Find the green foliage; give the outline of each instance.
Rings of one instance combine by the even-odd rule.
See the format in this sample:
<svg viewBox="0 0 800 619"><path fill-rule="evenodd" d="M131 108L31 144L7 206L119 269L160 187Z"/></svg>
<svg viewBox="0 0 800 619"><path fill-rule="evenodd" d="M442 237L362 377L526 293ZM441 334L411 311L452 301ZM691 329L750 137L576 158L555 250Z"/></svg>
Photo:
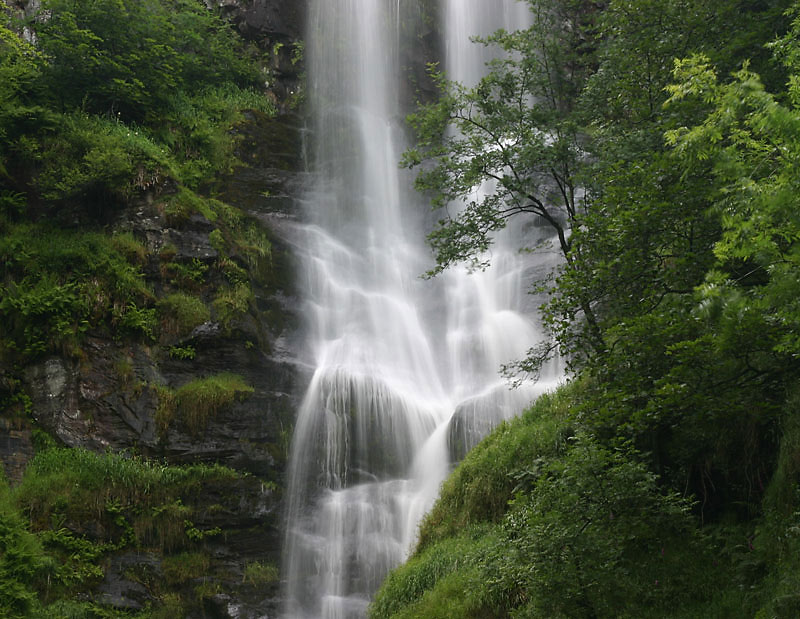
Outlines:
<svg viewBox="0 0 800 619"><path fill-rule="evenodd" d="M185 549L181 554L165 556L162 565L164 583L168 589L207 575L209 556L196 549L197 542L222 532L217 528L205 530L190 524L193 517L208 506L197 504L197 492L208 484L228 484L240 478L240 474L220 466L200 465L177 467L117 454L100 455L80 449L49 448L39 452L29 466L20 485L10 491L4 486L0 495L0 544L4 544L0 558L4 586L0 588L0 605L6 617L69 617L82 618L117 617L119 612L94 603L70 601L80 594L90 592L102 579L109 554L132 547L165 551ZM167 609L182 614L180 598L165 592L163 606L135 615L142 618L163 617ZM26 519L20 514L25 514L35 533L26 531ZM157 584L153 590L158 595L165 589Z"/></svg>
<svg viewBox="0 0 800 619"><path fill-rule="evenodd" d="M233 479L237 474L223 467L200 465L181 468L114 454L99 455L82 449L59 448L47 450L38 454L30 464L20 485L14 489L15 501L25 509L35 526L46 527L54 515L59 514L70 520L79 521L83 518L101 517L107 514L107 505L118 504L127 507L158 505L173 500L178 494L191 492L204 482L214 479Z"/></svg>
<svg viewBox="0 0 800 619"><path fill-rule="evenodd" d="M177 414L192 434L198 435L206 428L208 421L235 402L243 400L254 392L254 388L246 383L240 376L229 373L223 373L193 380L173 391L163 386L155 387L160 401L156 414L156 422L163 435Z"/></svg>
<svg viewBox="0 0 800 619"><path fill-rule="evenodd" d="M114 233L112 237L111 241L115 249L124 256L127 261L135 265L142 265L146 262L148 253L146 247L130 233Z"/></svg>
<svg viewBox="0 0 800 619"><path fill-rule="evenodd" d="M200 213L207 219L212 222L216 221L217 217L215 210L215 206L216 202L203 197L196 193L184 187L179 187L176 193L167 197L164 204L164 214L170 224L177 225L185 221L194 213Z"/></svg>
<svg viewBox="0 0 800 619"><path fill-rule="evenodd" d="M0 303L0 316L5 319L3 329L3 345L24 358L32 358L49 351L60 351L73 352L76 348L79 337L88 327L88 308L85 301L78 292L76 284L70 283L60 285L47 277L34 282L28 279L22 280L19 285L12 283L2 289L3 297Z"/></svg>
<svg viewBox="0 0 800 619"><path fill-rule="evenodd" d="M36 179L36 186L41 198L54 202L83 200L90 202L92 214L101 215L108 207L124 202L136 193L152 188L177 173L174 163L160 146L147 136L144 129L124 124L117 120L88 115L84 113L66 114L60 120L58 131L42 139L36 163L41 169Z"/></svg>
<svg viewBox="0 0 800 619"><path fill-rule="evenodd" d="M138 337L150 344L165 337L164 351L177 358L193 359L193 346L165 346L209 319L212 310L201 301L223 277L232 284L214 311L229 321L250 307L249 273L269 263L269 244L259 233L244 226L241 212L193 191L202 184L206 192L215 178L236 166L234 126L246 108L273 115L276 107L263 91L265 75L252 50L217 10L195 0L43 0L39 14L12 24L9 11L0 11L0 299L0 402L11 415L30 413L30 399L21 389L20 373L47 354L80 357L87 336L113 337L120 345ZM237 474L220 467L169 467L131 457L57 449L37 431L37 455L18 488L0 488L0 545L0 616L100 618L119 616L120 612L87 600L100 579L110 554L132 547L190 551L222 530L204 526L195 501L201 485L238 479ZM162 209L169 226L181 227L197 212L218 226L213 239L232 254L226 267L162 253L158 302L145 278L158 279L146 246L120 223L119 210L151 202ZM212 414L254 391L238 377L223 375L194 382L173 392L164 388L159 413L179 414L192 432L198 432ZM179 596L163 593L163 607L127 614L143 617L178 617L188 612ZM114 365L120 387L141 390L131 360L124 353ZM34 45L22 38L22 28L33 35Z"/></svg>
<svg viewBox="0 0 800 619"><path fill-rule="evenodd" d="M34 203L37 211L63 212L66 206L73 214L79 204L91 220L106 220L112 208L143 192L162 187L167 181L178 181L195 187L216 173L229 170L236 161L231 127L240 120L240 110L255 109L272 115L275 106L260 89L264 75L254 56L228 23L196 0L101 0L89 3L73 0L47 0L26 25L36 34L36 49L5 25L0 23L0 145L0 195L4 196L2 211L21 215L19 195Z"/></svg>
<svg viewBox="0 0 800 619"><path fill-rule="evenodd" d="M0 611L4 617L11 619L21 619L30 616L38 601L37 588L48 574L53 565L44 552L40 541L27 530L27 524L14 504L7 483L3 477L0 481L0 584Z"/></svg>
<svg viewBox="0 0 800 619"><path fill-rule="evenodd" d="M496 430L463 461L445 485L437 504L421 529L419 548L408 562L389 575L369 611L373 617L636 617L690 616L711 597L711 591L729 581L731 566L711 550L711 542L697 527L688 502L661 488L638 454L625 449L607 449L581 431L576 434L564 408L582 391L570 384L555 395L542 397L526 415ZM441 526L449 518L451 526Z"/></svg>
<svg viewBox="0 0 800 619"><path fill-rule="evenodd" d="M89 112L104 114L120 112L125 120L146 121L163 116L163 109L169 106L171 95L176 92L190 92L196 84L212 86L228 84L253 87L259 79L258 72L228 25L199 3L188 0L165 2L158 0L104 0L88 3L71 0L49 0L41 7L50 16L36 25L41 47L50 60L44 74L44 80L54 99L69 107L83 106Z"/></svg>
<svg viewBox="0 0 800 619"><path fill-rule="evenodd" d="M506 54L489 64L490 73L471 89L446 79L441 73L433 73L441 92L440 100L422 107L408 119L417 132L417 146L404 154L403 165L414 168L427 161L417 176L416 188L432 195L432 204L438 209L457 199L466 205L457 215L441 220L429 238L436 253L437 264L428 275L434 275L454 263L466 262L474 268L484 268L493 233L503 228L510 217L527 213L544 221L558 234L561 251L568 256L570 247L565 221L574 219L582 205L573 175L581 150L572 108L585 73L577 43L584 35L583 14L574 3L555 3L544 0L529 0L535 24L527 30L511 33L499 32L481 43L496 46ZM488 181L496 182L494 191L475 197L475 188Z"/></svg>
<svg viewBox="0 0 800 619"><path fill-rule="evenodd" d="M208 321L210 317L210 311L201 299L182 293L173 293L157 301L157 306L161 322L161 334L170 337L183 337L187 335L196 327Z"/></svg>
<svg viewBox="0 0 800 619"><path fill-rule="evenodd" d="M36 83L39 77L42 61L41 54L29 43L23 40L14 32L7 27L5 13L0 20L0 188L10 179L19 142L25 130L40 122L45 111L32 101ZM18 199L11 198L22 194L15 192L0 192L0 213L5 212L10 205L16 211L19 206Z"/></svg>
<svg viewBox="0 0 800 619"><path fill-rule="evenodd" d="M140 308L134 302L129 302L127 306L121 307L115 307L112 313L114 322L122 333L133 334L140 334L151 340L156 340L155 333L157 325L156 309L152 308Z"/></svg>
<svg viewBox="0 0 800 619"><path fill-rule="evenodd" d="M139 266L144 249L129 238L108 236L101 234L57 230L43 224L9 224L2 227L4 233L0 239L0 260L3 264L0 305L0 353L28 361L46 352L74 352L90 324L110 323L130 332L152 336L154 312L143 307L152 297ZM133 257L133 263L126 256Z"/></svg>
<svg viewBox="0 0 800 619"><path fill-rule="evenodd" d="M700 98L713 108L702 123L691 128L681 128L668 133L668 139L688 168L698 160L711 162L716 190L714 208L720 215L723 233L713 248L717 262L701 292L703 314L716 322L722 346L736 346L728 340L740 338L741 325L747 325L746 333L762 331L768 334L779 363L791 362L800 351L800 340L797 335L800 324L799 287L796 275L800 262L800 224L796 219L798 187L796 173L800 151L800 108L782 106L764 88L758 76L745 68L735 74L733 82L721 86L706 59L695 57L676 64L676 78L681 82L671 87L674 103L689 97ZM760 365L772 362L768 355L754 353L753 361ZM790 48L782 49L791 60ZM800 71L800 64L789 69Z"/></svg>
<svg viewBox="0 0 800 619"><path fill-rule="evenodd" d="M212 303L216 318L225 329L230 329L232 322L248 313L253 297L252 290L247 282L240 282L231 287L221 289Z"/></svg>
<svg viewBox="0 0 800 619"><path fill-rule="evenodd" d="M173 346L169 348L169 356L173 358L185 360L190 360L195 358L196 352L195 348L192 346Z"/></svg>
<svg viewBox="0 0 800 619"><path fill-rule="evenodd" d="M422 168L417 185L431 194L435 208L466 197L466 207L431 235L439 271L460 260L481 267L493 234L519 213L533 212L558 231L565 262L556 274L544 318L556 341L507 369L533 374L556 346L581 387L561 392L565 409L548 428L541 417L506 424L476 448L443 486L441 497L421 527L419 548L408 564L390 576L373 609L374 616L652 617L787 617L797 615L797 459L796 396L800 323L797 180L800 127L800 3L788 0L762 3L630 0L574 4L542 0L529 3L546 29L529 28L520 38L500 32L489 39L514 56L492 63L488 77L472 89L438 77L443 96L411 117L419 139L403 163ZM475 199L469 193L486 178L497 181L497 193ZM425 563L441 549L447 567L431 578ZM476 525L490 531L474 543L458 535ZM464 561L447 554L451 542Z"/></svg>
<svg viewBox="0 0 800 619"><path fill-rule="evenodd" d="M517 599L525 606L520 616L555 617L663 616L693 599L706 599L708 575L722 576L722 568L714 569L711 555L705 547L690 515L688 504L675 495L663 495L657 485L655 476L625 452L605 450L586 437L579 437L565 454L551 463L539 476L532 490L515 498L504 522L505 552L494 569L495 579L492 589L504 605Z"/></svg>
<svg viewBox="0 0 800 619"><path fill-rule="evenodd" d="M466 527L487 522L498 522L506 512L507 505L523 478L530 474L530 467L543 463L542 457L556 454L563 449L571 431L565 424L569 406L578 390L574 385L555 393L544 395L520 418L501 424L489 437L468 453L465 459L443 485L437 502L421 524L418 551L439 540L456 535Z"/></svg>
<svg viewBox="0 0 800 619"><path fill-rule="evenodd" d="M162 570L167 583L172 584L183 584L206 576L210 565L210 559L208 555L204 553L193 552L191 553L183 553L167 557L162 561Z"/></svg>
<svg viewBox="0 0 800 619"><path fill-rule="evenodd" d="M243 575L243 582L256 587L280 582L280 570L275 566L271 564L256 561L247 563Z"/></svg>
<svg viewBox="0 0 800 619"><path fill-rule="evenodd" d="M235 242L235 249L243 254L248 265L257 273L264 275L268 272L271 266L271 244L264 229L251 223L238 232Z"/></svg>

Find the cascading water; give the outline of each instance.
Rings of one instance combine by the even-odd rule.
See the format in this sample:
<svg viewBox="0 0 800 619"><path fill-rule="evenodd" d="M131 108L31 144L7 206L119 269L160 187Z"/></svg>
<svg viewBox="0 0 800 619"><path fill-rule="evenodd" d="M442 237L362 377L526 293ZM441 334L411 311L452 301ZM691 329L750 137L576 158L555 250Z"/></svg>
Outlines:
<svg viewBox="0 0 800 619"><path fill-rule="evenodd" d="M418 278L431 265L424 239L427 206L410 189L410 179L397 168L403 144L399 59L399 26L409 27L402 0L312 0L307 51L315 149L314 183L307 193L308 222L295 231L308 324L309 362L314 371L297 420L291 454L284 574L287 618L363 618L370 598L388 571L403 560L412 546L420 519L432 503L452 461L502 419L517 413L544 387L542 382L510 392L498 373L500 365L520 357L542 337L532 318L534 301L524 294L538 266L514 250L537 233L529 226L516 226L499 237L490 270L473 274L457 269L432 282ZM487 56L468 37L501 28L525 26L526 10L514 0L443 0L449 72L461 81L476 82Z"/></svg>

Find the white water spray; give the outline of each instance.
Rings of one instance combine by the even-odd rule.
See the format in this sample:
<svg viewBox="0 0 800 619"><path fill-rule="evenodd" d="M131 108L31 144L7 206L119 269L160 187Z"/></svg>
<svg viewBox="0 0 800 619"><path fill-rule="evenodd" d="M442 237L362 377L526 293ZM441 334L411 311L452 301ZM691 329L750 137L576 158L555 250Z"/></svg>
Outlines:
<svg viewBox="0 0 800 619"><path fill-rule="evenodd" d="M533 318L536 302L525 293L538 269L548 268L515 251L536 241L535 230L518 224L498 237L490 270L473 274L455 268L433 282L418 278L431 265L423 228L427 206L410 188L411 178L397 168L403 144L399 57L403 4L386 0L313 0L308 34L309 94L314 112L315 183L307 195L308 223L296 229L296 250L301 261L310 358L313 374L299 413L291 453L284 574L287 618L340 619L363 617L371 597L388 571L404 560L413 545L419 521L432 504L455 455L474 445L499 420L516 414L551 382L510 390L497 373L500 365L518 358L542 338ZM488 56L468 39L470 35L526 26L526 9L514 0L443 0L448 73L467 84L476 82Z"/></svg>

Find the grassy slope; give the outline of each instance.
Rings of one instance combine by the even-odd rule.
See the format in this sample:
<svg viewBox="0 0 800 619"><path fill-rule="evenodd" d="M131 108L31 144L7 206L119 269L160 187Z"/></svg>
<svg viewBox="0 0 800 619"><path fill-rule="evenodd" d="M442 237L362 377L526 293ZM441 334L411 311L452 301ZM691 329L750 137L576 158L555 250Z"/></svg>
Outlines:
<svg viewBox="0 0 800 619"><path fill-rule="evenodd" d="M666 491L640 461L640 455L622 446L615 449L601 446L570 418L570 403L580 401L581 387L571 383L554 394L541 397L521 418L504 424L472 451L443 486L439 500L420 528L420 543L410 560L389 575L371 607L371 618L498 617L796 617L798 570L797 482L800 477L799 423L791 420L786 428L779 465L765 499L764 516L745 523L719 523L702 527L689 502Z"/></svg>

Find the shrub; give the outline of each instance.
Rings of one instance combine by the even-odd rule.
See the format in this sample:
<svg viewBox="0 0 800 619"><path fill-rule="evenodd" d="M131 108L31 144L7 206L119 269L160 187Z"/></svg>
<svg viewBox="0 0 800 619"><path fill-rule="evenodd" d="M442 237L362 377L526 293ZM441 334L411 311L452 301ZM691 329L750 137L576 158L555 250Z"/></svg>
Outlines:
<svg viewBox="0 0 800 619"><path fill-rule="evenodd" d="M0 287L0 334L3 346L14 351L23 358L30 359L49 351L66 352L76 348L79 337L88 327L89 314L85 299L81 296L76 283L59 284L50 276L38 280L28 279Z"/></svg>
<svg viewBox="0 0 800 619"><path fill-rule="evenodd" d="M14 504L6 481L0 475L0 614L10 619L30 617L38 599L36 585L48 573L51 563L37 538L28 531L24 520Z"/></svg>
<svg viewBox="0 0 800 619"><path fill-rule="evenodd" d="M140 266L129 261L125 254L131 253L138 262L142 249L130 236L111 237L95 232L59 230L44 224L7 224L0 236L0 261L6 282L0 302L0 338L8 349L13 350L25 360L47 352L62 352L74 349L89 326L107 324L134 332L153 333L152 313L145 307L152 299L152 294L146 284Z"/></svg>
<svg viewBox="0 0 800 619"><path fill-rule="evenodd" d="M490 561L491 598L498 607L525 607L522 617L558 617L661 616L696 599L707 599L712 578L723 576L721 568L715 569L708 546L690 514L689 503L672 494L661 493L655 476L626 452L606 450L587 437L579 436L572 447L543 469L531 491L518 494L503 522L503 550Z"/></svg>
<svg viewBox="0 0 800 619"><path fill-rule="evenodd" d="M147 135L145 129L126 125L115 120L77 113L64 115L58 130L41 140L40 171L35 180L36 187L43 198L50 201L88 201L91 215L102 216L108 207L127 200L136 192L153 187L164 179L177 176L177 168L166 152Z"/></svg>

